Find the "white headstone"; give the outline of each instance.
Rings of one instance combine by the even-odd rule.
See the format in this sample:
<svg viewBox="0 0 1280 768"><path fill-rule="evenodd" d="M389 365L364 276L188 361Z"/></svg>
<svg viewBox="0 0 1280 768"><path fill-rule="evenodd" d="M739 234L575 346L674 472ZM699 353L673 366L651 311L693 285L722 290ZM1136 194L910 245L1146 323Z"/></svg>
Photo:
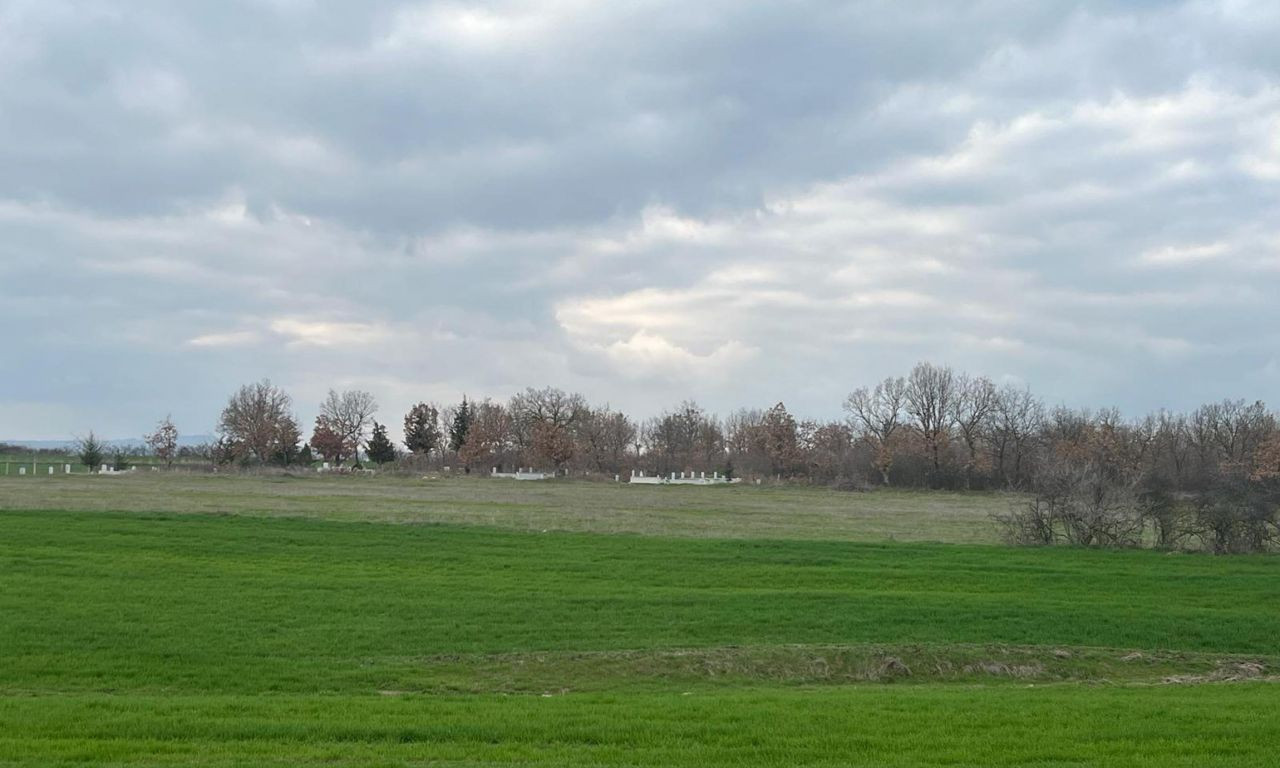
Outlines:
<svg viewBox="0 0 1280 768"><path fill-rule="evenodd" d="M66 474L70 474L71 472L71 465L67 463L64 467L64 473Z"/></svg>

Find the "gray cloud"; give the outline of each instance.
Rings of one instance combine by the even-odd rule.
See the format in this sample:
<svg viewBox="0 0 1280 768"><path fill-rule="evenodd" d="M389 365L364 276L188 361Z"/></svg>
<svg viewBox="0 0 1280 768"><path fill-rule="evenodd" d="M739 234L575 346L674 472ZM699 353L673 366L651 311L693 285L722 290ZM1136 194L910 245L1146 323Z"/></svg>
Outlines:
<svg viewBox="0 0 1280 768"><path fill-rule="evenodd" d="M785 400L802 413L833 417L846 390L928 358L1030 383L1053 400L1131 408L1180 407L1226 395L1275 399L1280 382L1280 61L1280 11L1269 2L699 3L642 2L330 3L284 0L184 4L7 0L0 10L0 320L11 333L0 361L0 436L57 437L88 428L133 435L170 410L188 431L209 430L223 397L240 382L269 375L293 390L305 418L328 386L364 385L380 395L389 421L413 400L504 394L527 384L555 383L645 413L690 395L718 408Z"/></svg>

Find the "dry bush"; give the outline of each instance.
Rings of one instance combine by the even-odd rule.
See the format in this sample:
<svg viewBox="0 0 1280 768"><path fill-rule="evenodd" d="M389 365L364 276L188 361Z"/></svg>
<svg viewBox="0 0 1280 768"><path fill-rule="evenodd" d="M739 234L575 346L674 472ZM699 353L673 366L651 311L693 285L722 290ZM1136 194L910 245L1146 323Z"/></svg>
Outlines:
<svg viewBox="0 0 1280 768"><path fill-rule="evenodd" d="M1143 509L1135 483L1123 474L1108 471L1095 462L1059 455L1042 467L1035 477L1033 498L994 519L1010 544L1029 546L1045 546L1061 543L1077 546L1118 548L1140 546L1144 529Z"/></svg>
<svg viewBox="0 0 1280 768"><path fill-rule="evenodd" d="M1059 516L1059 499L1039 495L1025 503L1012 505L1008 513L1003 515L993 515L993 520L1001 532L1002 538L1009 544L1017 546L1050 546L1056 542Z"/></svg>
<svg viewBox="0 0 1280 768"><path fill-rule="evenodd" d="M1223 479L1213 487L1200 494L1196 507L1195 522L1198 534L1207 549L1220 554L1231 554L1272 551L1280 547L1280 484L1275 480L1253 480L1239 475Z"/></svg>

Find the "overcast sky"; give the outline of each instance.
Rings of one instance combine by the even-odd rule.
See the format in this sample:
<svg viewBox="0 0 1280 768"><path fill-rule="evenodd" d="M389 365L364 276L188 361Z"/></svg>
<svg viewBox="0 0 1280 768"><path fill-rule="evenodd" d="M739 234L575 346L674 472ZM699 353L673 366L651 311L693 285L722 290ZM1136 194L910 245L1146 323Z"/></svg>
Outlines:
<svg viewBox="0 0 1280 768"><path fill-rule="evenodd" d="M717 412L783 401L800 416L837 417L846 392L926 359L1030 386L1052 403L1120 407L1131 413L1233 397L1280 400L1280 2L1237 0L1181 2L745 2L734 0L430 3L215 0L0 1L0 438L63 438L92 429L109 437L136 437L170 411L184 433L211 432L226 397L240 384L267 376L290 391L308 423L329 386L372 390L394 430L410 402L507 395L528 385L556 385L644 416L691 397Z"/></svg>

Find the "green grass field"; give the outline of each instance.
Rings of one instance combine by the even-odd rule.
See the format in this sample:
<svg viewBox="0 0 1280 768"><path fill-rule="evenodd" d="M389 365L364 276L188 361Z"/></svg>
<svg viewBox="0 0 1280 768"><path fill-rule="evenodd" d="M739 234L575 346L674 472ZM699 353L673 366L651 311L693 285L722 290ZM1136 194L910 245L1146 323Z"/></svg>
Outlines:
<svg viewBox="0 0 1280 768"><path fill-rule="evenodd" d="M452 523L537 531L546 530L681 537L997 543L996 531L989 523L991 513L1006 512L1015 495L886 491L854 493L807 487L747 487L631 486L609 482L518 482L478 478L424 479L389 476L376 477L212 475L141 471L117 477L75 476L0 477L0 510L69 510L223 514L320 518L328 520L391 523Z"/></svg>
<svg viewBox="0 0 1280 768"><path fill-rule="evenodd" d="M1262 766L1280 752L1280 559L1074 550L1019 550L990 545L989 510L1009 503L1006 497L752 488L624 488L610 484L333 478L186 477L161 476L0 480L0 765L402 766L601 765Z"/></svg>

